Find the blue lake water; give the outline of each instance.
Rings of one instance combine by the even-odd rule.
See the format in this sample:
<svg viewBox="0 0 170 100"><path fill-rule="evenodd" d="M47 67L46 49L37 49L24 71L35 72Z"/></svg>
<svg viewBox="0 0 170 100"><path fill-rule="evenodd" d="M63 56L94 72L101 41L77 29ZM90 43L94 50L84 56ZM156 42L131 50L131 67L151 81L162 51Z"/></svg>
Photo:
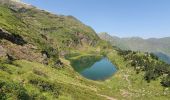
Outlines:
<svg viewBox="0 0 170 100"><path fill-rule="evenodd" d="M93 80L104 80L110 77L116 72L116 68L115 65L113 65L107 58L104 58L96 60L92 61L94 60L87 61L83 61L83 60L87 60L85 59L81 60L81 63L80 60L76 63L79 63L74 66L73 64L74 69L78 72L83 76L86 78ZM88 62L90 64L87 64ZM86 64L84 64L85 62Z"/></svg>

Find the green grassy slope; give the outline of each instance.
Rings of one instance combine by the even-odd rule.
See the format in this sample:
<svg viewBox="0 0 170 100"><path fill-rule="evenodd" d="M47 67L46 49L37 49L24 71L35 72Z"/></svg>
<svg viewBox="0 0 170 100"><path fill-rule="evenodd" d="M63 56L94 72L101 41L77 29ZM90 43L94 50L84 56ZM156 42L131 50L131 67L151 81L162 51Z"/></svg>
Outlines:
<svg viewBox="0 0 170 100"><path fill-rule="evenodd" d="M161 77L157 78L158 79L153 80L149 83L144 79L145 73L145 71L141 71L141 72L137 74L137 71L134 70L134 67L129 64L129 61L126 60L125 62L124 57L120 56L118 52L117 51L113 51L108 54L109 58L113 61L111 62L116 62L117 67L118 65L119 70L114 76L114 77L105 82L105 85L109 87L112 91L110 94L111 95L115 94L114 95L114 97L119 99L122 100L159 100L168 100L169 98L170 91L168 87L162 87L160 83L161 79ZM142 53L139 55L143 55Z"/></svg>
<svg viewBox="0 0 170 100"><path fill-rule="evenodd" d="M0 71L0 80L1 94L0 98L4 100L7 99L15 99L28 100L32 99L41 100L53 100L57 98L59 99L74 100L87 99L102 100L102 98L97 96L96 92L97 88L95 84L80 77L71 69L65 66L66 68L62 69L58 69L50 68L49 66L45 66L41 64L34 62L30 62L23 60L20 60L12 62L12 64L1 64Z"/></svg>
<svg viewBox="0 0 170 100"><path fill-rule="evenodd" d="M107 48L109 45L105 42L99 39L94 30L80 22L80 21L71 16L55 15L42 10L37 9L29 5L12 2L9 0L2 0L0 3L0 74L0 100L12 99L31 100L29 99L50 100L58 99L65 100L79 100L84 99L95 100L103 100L104 97L98 96L96 92L98 88L98 83L91 81L85 79L80 76L73 70L68 61L63 58L67 53L75 51L89 51L94 54L99 53L101 48Z"/></svg>
<svg viewBox="0 0 170 100"><path fill-rule="evenodd" d="M168 100L169 98L170 91L168 87L163 87L160 82L162 77L157 78L156 80L151 80L149 84L144 78L145 74L143 71L137 74L133 67L129 63L129 61L125 61L123 56L119 55L118 51L110 50L108 54L108 58L117 66L119 70L114 76L109 79L105 81L97 82L88 80L82 77L76 72L72 68L69 61L62 59L65 64L65 68L58 68L58 69L35 62L31 62L24 60L17 60L10 63L11 64L5 63L1 63L0 67L1 87L2 92L1 98L5 99L16 98L24 100L27 98L30 99L45 99L50 100L48 99L71 100L87 100L85 99L92 100L120 100L125 99L130 100L134 100L138 99L143 100L158 100L162 99L164 100ZM81 56L91 56L90 52L85 53L74 56L74 60L75 59Z"/></svg>
<svg viewBox="0 0 170 100"><path fill-rule="evenodd" d="M107 43L101 40L97 35L93 29L88 26L85 25L75 18L71 16L55 15L45 11L41 10L29 5L10 1L11 0L4 0L0 1L0 20L1 44L6 50L9 55L16 59L22 59L33 60L32 58L36 59L36 61L40 62L44 62L50 64L55 64L55 61L59 62L58 60L59 56L62 56L68 53L72 50L77 50L75 49L83 50L90 47L99 47L98 51L100 51L100 48L105 48L105 44L107 44ZM45 62L42 58L41 53L45 54L47 57ZM25 48L28 48L23 52L25 53L19 52L20 50ZM15 51L14 49L12 50L11 48L15 48ZM13 44L9 43L12 42Z"/></svg>
<svg viewBox="0 0 170 100"><path fill-rule="evenodd" d="M64 47L70 48L79 47L83 45L95 46L98 42L100 40L96 34L93 29L88 26L85 25L75 18L71 16L69 16L55 15L42 10L39 10L34 7L18 3L15 4L11 3L12 4L8 3L3 4L1 0L0 13L0 20L1 18L0 24L1 28L9 32L14 34L18 34L24 38L24 39L30 43L37 45L39 48L43 48L44 44L47 43L49 45L59 49L59 50L63 50L66 48Z"/></svg>

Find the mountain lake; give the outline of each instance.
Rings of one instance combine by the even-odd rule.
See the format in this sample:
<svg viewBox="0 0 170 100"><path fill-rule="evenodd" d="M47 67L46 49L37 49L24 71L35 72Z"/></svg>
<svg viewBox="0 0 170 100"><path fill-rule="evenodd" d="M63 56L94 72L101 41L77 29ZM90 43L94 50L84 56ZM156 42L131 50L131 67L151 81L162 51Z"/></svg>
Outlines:
<svg viewBox="0 0 170 100"><path fill-rule="evenodd" d="M82 75L84 77L88 79L95 80L105 80L112 76L113 76L113 74L117 71L116 66L111 63L108 58L104 57L105 58L97 58L93 57L91 58L82 58L76 61L75 60L73 65L72 65L75 71L76 71Z"/></svg>

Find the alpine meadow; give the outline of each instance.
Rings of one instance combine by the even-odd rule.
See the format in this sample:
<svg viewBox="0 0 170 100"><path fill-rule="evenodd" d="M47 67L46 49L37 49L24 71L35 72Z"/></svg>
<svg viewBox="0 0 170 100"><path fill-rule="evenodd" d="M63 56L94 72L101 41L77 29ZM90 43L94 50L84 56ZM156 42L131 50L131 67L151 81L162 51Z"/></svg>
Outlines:
<svg viewBox="0 0 170 100"><path fill-rule="evenodd" d="M157 38L144 39L136 37L128 38L121 38L112 36L106 33L99 33L94 29L81 21L72 15L64 15L53 13L48 10L42 10L41 7L37 7L33 4L29 4L24 1L16 0L0 0L0 100L169 100L170 96L170 39L169 37L157 39ZM91 14L89 9L89 16ZM127 0L132 1L134 0Z"/></svg>

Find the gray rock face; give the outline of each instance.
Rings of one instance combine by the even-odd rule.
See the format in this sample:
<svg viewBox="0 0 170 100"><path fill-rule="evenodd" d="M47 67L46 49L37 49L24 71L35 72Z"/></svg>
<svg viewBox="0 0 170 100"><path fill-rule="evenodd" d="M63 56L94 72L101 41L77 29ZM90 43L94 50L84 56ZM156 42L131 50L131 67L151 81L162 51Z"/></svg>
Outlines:
<svg viewBox="0 0 170 100"><path fill-rule="evenodd" d="M6 51L0 44L0 57L5 57L6 55Z"/></svg>

